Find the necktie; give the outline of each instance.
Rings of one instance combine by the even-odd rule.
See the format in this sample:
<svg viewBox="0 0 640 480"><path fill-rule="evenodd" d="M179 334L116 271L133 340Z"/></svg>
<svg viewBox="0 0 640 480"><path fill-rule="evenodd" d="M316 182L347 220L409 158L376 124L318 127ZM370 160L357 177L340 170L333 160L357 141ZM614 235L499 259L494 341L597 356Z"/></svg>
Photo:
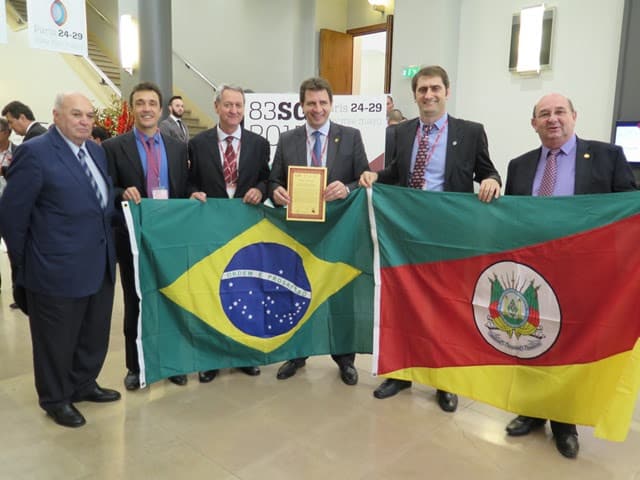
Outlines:
<svg viewBox="0 0 640 480"><path fill-rule="evenodd" d="M540 196L551 196L553 195L557 177L557 157L560 151L559 149L555 149L549 151L538 194Z"/></svg>
<svg viewBox="0 0 640 480"><path fill-rule="evenodd" d="M147 185L147 196L152 197L154 190L160 186L160 169L158 155L153 137L146 140L147 171L146 181Z"/></svg>
<svg viewBox="0 0 640 480"><path fill-rule="evenodd" d="M226 138L227 145L226 149L224 153L224 160L223 165L224 175L225 181L227 185L236 184L238 175L237 170L236 153L233 148L232 142L234 137L228 135Z"/></svg>
<svg viewBox="0 0 640 480"><path fill-rule="evenodd" d="M322 135L320 131L314 131L312 134L315 138L312 157L312 166L318 167L322 166Z"/></svg>
<svg viewBox="0 0 640 480"><path fill-rule="evenodd" d="M422 125L422 135L420 138L414 168L409 183L409 187L419 189L423 188L425 181L424 177L428 161L430 148L429 137L433 129L433 125Z"/></svg>
<svg viewBox="0 0 640 480"><path fill-rule="evenodd" d="M177 119L177 123L180 128L182 134L182 138L185 140L187 140L187 136L185 127L181 119Z"/></svg>
<svg viewBox="0 0 640 480"><path fill-rule="evenodd" d="M102 195L95 179L85 159L86 153L83 149L80 149L77 157L81 165L84 172L88 179L101 207L103 208L107 205Z"/></svg>

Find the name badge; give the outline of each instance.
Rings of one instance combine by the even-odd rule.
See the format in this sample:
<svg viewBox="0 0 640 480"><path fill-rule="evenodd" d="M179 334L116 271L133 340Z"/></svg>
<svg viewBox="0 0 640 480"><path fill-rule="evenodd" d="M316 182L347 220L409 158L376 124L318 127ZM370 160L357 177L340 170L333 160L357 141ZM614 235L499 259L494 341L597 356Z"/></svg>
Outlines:
<svg viewBox="0 0 640 480"><path fill-rule="evenodd" d="M160 187L152 190L152 198L155 199L165 200L169 198L168 195L168 190L169 189Z"/></svg>

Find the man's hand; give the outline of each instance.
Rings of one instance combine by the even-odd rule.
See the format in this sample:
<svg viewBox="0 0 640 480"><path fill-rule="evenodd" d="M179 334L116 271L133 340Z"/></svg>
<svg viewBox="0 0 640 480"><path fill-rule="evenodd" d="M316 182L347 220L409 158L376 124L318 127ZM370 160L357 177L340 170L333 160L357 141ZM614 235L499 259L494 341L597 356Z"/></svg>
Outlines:
<svg viewBox="0 0 640 480"><path fill-rule="evenodd" d="M206 193L204 192L199 191L197 192L193 192L190 197L192 199L196 199L204 203L206 202L207 198Z"/></svg>
<svg viewBox="0 0 640 480"><path fill-rule="evenodd" d="M488 203L495 199L499 198L500 194L500 184L495 179L491 178L487 178L481 182L478 194L478 198L483 202Z"/></svg>
<svg viewBox="0 0 640 480"><path fill-rule="evenodd" d="M243 202L249 204L255 205L259 204L262 200L262 193L259 189L254 187L248 190L245 194L243 198Z"/></svg>
<svg viewBox="0 0 640 480"><path fill-rule="evenodd" d="M378 178L378 174L376 172L366 171L361 174L359 181L359 185L366 188L372 187L375 182L376 182Z"/></svg>
<svg viewBox="0 0 640 480"><path fill-rule="evenodd" d="M274 202L278 205L284 206L290 204L290 197L286 189L282 186L278 186L273 193L273 198Z"/></svg>
<svg viewBox="0 0 640 480"><path fill-rule="evenodd" d="M346 198L348 194L347 187L341 182L336 180L327 186L324 192L324 197L325 201L333 201L338 199L342 199Z"/></svg>
<svg viewBox="0 0 640 480"><path fill-rule="evenodd" d="M126 201L134 201L135 204L139 204L141 200L141 196L138 190L135 186L129 186L131 187L126 188L124 192L123 191L122 199Z"/></svg>

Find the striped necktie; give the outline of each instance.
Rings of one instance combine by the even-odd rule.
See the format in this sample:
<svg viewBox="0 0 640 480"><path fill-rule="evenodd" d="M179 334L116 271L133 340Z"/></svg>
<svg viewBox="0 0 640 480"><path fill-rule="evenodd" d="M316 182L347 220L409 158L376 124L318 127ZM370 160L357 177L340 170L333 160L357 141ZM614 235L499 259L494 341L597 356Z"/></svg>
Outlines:
<svg viewBox="0 0 640 480"><path fill-rule="evenodd" d="M101 207L103 208L106 206L106 202L98 186L94 176L91 171L89 167L85 158L87 154L82 147L78 153L77 157L81 165L84 172L88 179Z"/></svg>
<svg viewBox="0 0 640 480"><path fill-rule="evenodd" d="M560 152L560 149L555 149L549 151L538 193L538 196L553 196L557 178L557 157Z"/></svg>

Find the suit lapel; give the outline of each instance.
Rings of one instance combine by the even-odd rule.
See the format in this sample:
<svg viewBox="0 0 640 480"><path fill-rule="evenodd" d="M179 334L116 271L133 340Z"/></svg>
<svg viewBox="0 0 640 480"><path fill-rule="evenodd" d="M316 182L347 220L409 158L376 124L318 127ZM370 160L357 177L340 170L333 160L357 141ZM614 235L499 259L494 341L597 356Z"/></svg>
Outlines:
<svg viewBox="0 0 640 480"><path fill-rule="evenodd" d="M211 159L212 163L209 167L204 168L213 168L215 173L213 176L221 189L226 190L226 183L224 177L224 172L222 166L222 158L220 154L219 139L217 132L217 127L213 127L207 134L206 144L207 154L204 158ZM249 152L245 152L241 143L240 154L240 159L246 158ZM242 170L238 170L240 176ZM240 165L242 165L243 161L240 161Z"/></svg>
<svg viewBox="0 0 640 480"><path fill-rule="evenodd" d="M327 148L326 162L327 174L327 178L333 178L332 173L335 168L335 164L338 152L342 139L342 129L338 125L331 122L330 127L329 134L327 140L328 144L326 150Z"/></svg>
<svg viewBox="0 0 640 480"><path fill-rule="evenodd" d="M539 148L528 154L520 168L522 169L521 178L526 179L526 188L525 195L532 195L533 191L533 186L537 169L541 154L542 150L543 149Z"/></svg>
<svg viewBox="0 0 640 480"><path fill-rule="evenodd" d="M396 150L398 158L398 162L404 164L406 167L406 172L411 172L411 160L414 142L420 119L416 118L401 124L397 128L397 133ZM401 179L403 185L407 184L409 178L405 179Z"/></svg>
<svg viewBox="0 0 640 480"><path fill-rule="evenodd" d="M295 151L294 162L291 163L295 165L307 166L307 145L306 130L306 126L302 125L304 126L299 127L294 131L295 139Z"/></svg>
<svg viewBox="0 0 640 480"><path fill-rule="evenodd" d="M123 135L123 142L122 147L126 158L133 170L139 178L139 185L142 185L146 194L146 180L140 156L138 150L134 130L128 133Z"/></svg>
<svg viewBox="0 0 640 480"><path fill-rule="evenodd" d="M460 122L455 118L450 115L448 117L447 130L448 128L447 137L447 143L445 157L445 172L444 185L446 191L449 184L450 186L450 181L454 166L458 162L463 134L463 129L460 128Z"/></svg>
<svg viewBox="0 0 640 480"><path fill-rule="evenodd" d="M575 165L575 177L574 194L584 194L589 193L590 180L592 177L591 172L592 164L592 160L589 145L585 142L578 138L577 139Z"/></svg>

